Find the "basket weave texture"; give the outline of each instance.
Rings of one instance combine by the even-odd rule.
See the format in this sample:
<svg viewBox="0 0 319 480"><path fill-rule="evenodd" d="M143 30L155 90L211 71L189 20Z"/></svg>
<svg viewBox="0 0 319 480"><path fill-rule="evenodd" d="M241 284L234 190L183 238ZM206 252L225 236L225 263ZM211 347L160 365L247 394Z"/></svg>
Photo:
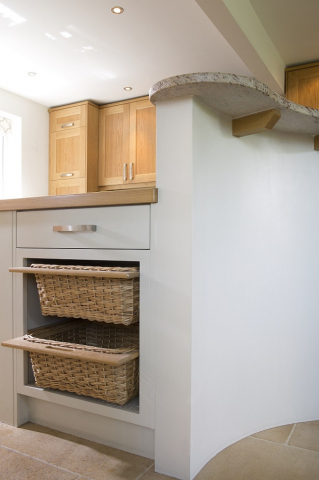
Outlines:
<svg viewBox="0 0 319 480"><path fill-rule="evenodd" d="M48 270L69 269L70 275L35 274L39 296L42 315L51 316L79 318L95 321L109 322L119 324L130 325L139 321L139 278L125 279L104 278L88 276L76 276L76 271L82 270L91 271L116 272L139 272L137 267L124 268L118 267L100 267L72 265L32 264L31 268L47 268Z"/></svg>
<svg viewBox="0 0 319 480"><path fill-rule="evenodd" d="M139 386L139 358L130 360L124 364L116 366L77 359L39 353L30 351L32 367L37 387L58 389L96 398L121 405L123 405L138 394ZM76 350L82 350L100 353L118 354L138 350L139 342L139 335L138 326L127 327L83 320L72 320L67 322L45 327L25 336L25 340L46 345L60 349L66 348Z"/></svg>

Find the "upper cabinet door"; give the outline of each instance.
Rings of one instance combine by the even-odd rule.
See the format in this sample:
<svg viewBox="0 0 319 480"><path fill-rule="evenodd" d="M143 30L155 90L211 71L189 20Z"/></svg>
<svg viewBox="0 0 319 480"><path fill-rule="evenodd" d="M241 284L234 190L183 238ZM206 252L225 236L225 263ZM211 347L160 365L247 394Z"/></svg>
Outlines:
<svg viewBox="0 0 319 480"><path fill-rule="evenodd" d="M87 105L79 105L71 107L55 110L50 113L50 132L55 132L82 127L86 126L87 122Z"/></svg>
<svg viewBox="0 0 319 480"><path fill-rule="evenodd" d="M287 69L286 74L286 95L287 99L296 103L312 108L319 109L319 65L306 67L306 66L295 67L297 68L295 70Z"/></svg>
<svg viewBox="0 0 319 480"><path fill-rule="evenodd" d="M50 133L50 180L60 180L70 178L75 178L86 177L86 127L71 129Z"/></svg>
<svg viewBox="0 0 319 480"><path fill-rule="evenodd" d="M99 117L99 186L103 186L122 185L128 183L129 155L129 130L130 126L129 121L129 104L118 104L120 105L109 106L101 109Z"/></svg>
<svg viewBox="0 0 319 480"><path fill-rule="evenodd" d="M135 101L130 104L130 154L129 177L130 183L155 182L156 178L156 107L147 99L139 101Z"/></svg>

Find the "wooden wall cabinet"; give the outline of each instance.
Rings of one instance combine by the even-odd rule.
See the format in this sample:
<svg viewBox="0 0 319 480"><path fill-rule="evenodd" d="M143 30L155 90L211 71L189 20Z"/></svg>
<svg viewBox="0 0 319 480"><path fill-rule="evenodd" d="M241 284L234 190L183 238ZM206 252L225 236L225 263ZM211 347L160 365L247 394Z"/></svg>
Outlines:
<svg viewBox="0 0 319 480"><path fill-rule="evenodd" d="M98 182L99 190L110 190L122 188L134 188L150 186L155 186L156 174L156 107L145 97L128 101L120 102L100 107L99 118L99 167Z"/></svg>
<svg viewBox="0 0 319 480"><path fill-rule="evenodd" d="M49 195L58 195L93 192L98 190L97 180L98 160L98 107L90 102L86 101L75 104L50 109L50 144L49 167Z"/></svg>
<svg viewBox="0 0 319 480"><path fill-rule="evenodd" d="M319 109L319 62L290 67L285 70L286 74L286 98L291 101L312 108Z"/></svg>

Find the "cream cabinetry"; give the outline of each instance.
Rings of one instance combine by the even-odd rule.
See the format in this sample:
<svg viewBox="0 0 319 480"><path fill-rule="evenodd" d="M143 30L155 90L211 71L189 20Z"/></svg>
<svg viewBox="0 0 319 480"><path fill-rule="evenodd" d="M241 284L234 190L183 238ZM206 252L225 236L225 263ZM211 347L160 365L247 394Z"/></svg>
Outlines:
<svg viewBox="0 0 319 480"><path fill-rule="evenodd" d="M120 188L134 188L146 186L154 186L156 178L156 111L147 96L129 101L107 105L100 107L99 118L99 171L98 180L99 190L104 190Z"/></svg>
<svg viewBox="0 0 319 480"><path fill-rule="evenodd" d="M81 103L50 109L50 142L49 191L50 195L60 195L76 193L84 193L97 191L98 138L98 107L87 101Z"/></svg>
<svg viewBox="0 0 319 480"><path fill-rule="evenodd" d="M46 325L60 320L54 317L41 316L35 279L30 274L9 273L10 266L20 267L35 263L44 263L84 265L137 265L140 272L140 345L140 395L123 406L116 405L97 399L59 390L42 389L35 384L26 352L13 351L0 346L0 378L5 390L0 405L0 420L6 423L20 425L27 421L49 425L53 428L114 446L146 456L154 458L154 364L155 339L152 318L150 283L151 279L150 248L150 204L86 208L42 210L38 211L0 212L0 228L6 239L3 255L0 282L2 279L2 307L6 320L0 327L1 341L23 335L30 329ZM93 231L53 231L53 225L95 225ZM138 446L135 438L139 438ZM45 418L41 415L44 410Z"/></svg>
<svg viewBox="0 0 319 480"><path fill-rule="evenodd" d="M15 228L14 219L15 221L15 212L7 211L9 212L0 212L1 249L0 250L0 302L1 306L0 335L1 339L9 338L14 334L13 317L13 305L12 278L8 270L13 261L13 247ZM0 380L2 392L1 391L0 412L0 422L10 424L14 424L14 410L12 398L14 385L13 376L14 372L12 352L5 348L0 348Z"/></svg>
<svg viewBox="0 0 319 480"><path fill-rule="evenodd" d="M17 212L17 248L46 248L117 249L147 250L150 248L150 205L133 205L131 206L114 206L110 207L33 211ZM64 232L53 231L55 226L64 225L83 225L94 226L95 230L90 233L86 231ZM37 234L33 235L36 230Z"/></svg>

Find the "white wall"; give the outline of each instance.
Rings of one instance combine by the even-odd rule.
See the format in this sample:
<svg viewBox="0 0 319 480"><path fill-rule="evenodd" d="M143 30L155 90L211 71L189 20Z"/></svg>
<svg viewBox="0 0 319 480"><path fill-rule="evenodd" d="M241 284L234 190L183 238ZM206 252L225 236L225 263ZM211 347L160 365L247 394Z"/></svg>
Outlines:
<svg viewBox="0 0 319 480"><path fill-rule="evenodd" d="M191 467L192 477L214 455L230 444L250 434L268 428L289 423L319 419L319 384L318 379L319 345L319 154L313 151L313 139L305 137L271 132L237 139L231 135L231 123L194 100L193 135L193 167L194 185L193 214L193 295L192 318L192 442Z"/></svg>
<svg viewBox="0 0 319 480"><path fill-rule="evenodd" d="M22 189L21 196L24 197L48 195L48 156L49 148L48 144L49 134L49 115L46 107L37 103L20 96L4 90L0 89L0 107L2 111L21 117L22 121Z"/></svg>

